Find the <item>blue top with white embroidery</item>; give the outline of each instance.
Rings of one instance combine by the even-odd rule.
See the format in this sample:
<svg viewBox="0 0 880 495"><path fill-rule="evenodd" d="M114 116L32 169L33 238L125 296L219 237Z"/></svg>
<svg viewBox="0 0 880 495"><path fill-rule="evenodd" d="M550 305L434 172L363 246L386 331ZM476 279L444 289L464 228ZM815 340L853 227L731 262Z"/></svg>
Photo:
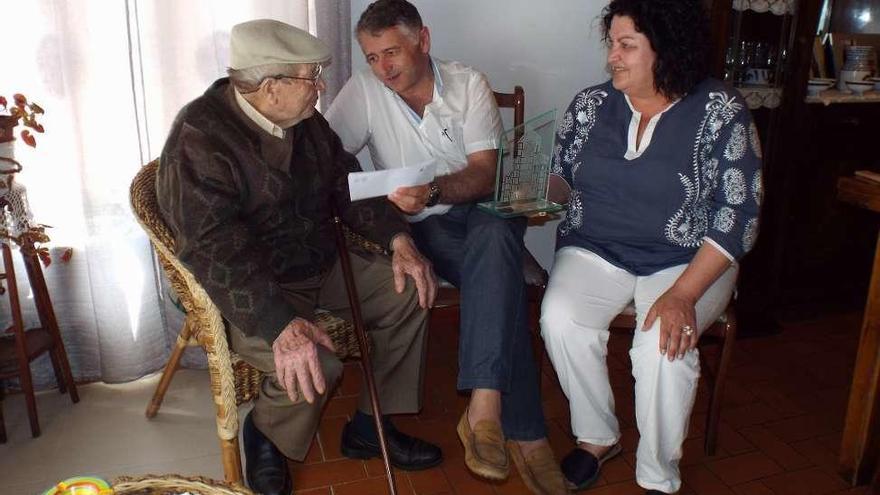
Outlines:
<svg viewBox="0 0 880 495"><path fill-rule="evenodd" d="M647 275L672 266L689 263L703 242L709 242L733 262L751 249L756 239L762 190L760 141L745 100L737 91L714 79L707 79L652 120L646 128L637 147L636 135L641 115L632 108L627 97L608 82L584 90L576 95L558 127L551 172L562 177L572 189L568 212L557 232L557 248L576 246L592 251L611 263L637 275Z"/></svg>

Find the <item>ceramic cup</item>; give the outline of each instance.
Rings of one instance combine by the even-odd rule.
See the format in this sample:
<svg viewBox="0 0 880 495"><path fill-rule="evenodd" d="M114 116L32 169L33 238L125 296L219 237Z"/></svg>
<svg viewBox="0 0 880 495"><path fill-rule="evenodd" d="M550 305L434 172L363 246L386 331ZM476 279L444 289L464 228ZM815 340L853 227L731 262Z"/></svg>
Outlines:
<svg viewBox="0 0 880 495"><path fill-rule="evenodd" d="M850 91L859 96L870 90L874 85L874 83L870 81L854 81L850 80L845 82Z"/></svg>
<svg viewBox="0 0 880 495"><path fill-rule="evenodd" d="M769 76L770 72L769 69L763 68L749 68L745 73L743 82L746 84L755 85L767 85L769 82Z"/></svg>
<svg viewBox="0 0 880 495"><path fill-rule="evenodd" d="M847 81L861 81L872 75L872 72L867 70L841 70L838 80L838 90L845 92L850 92L846 84Z"/></svg>
<svg viewBox="0 0 880 495"><path fill-rule="evenodd" d="M833 81L822 79L812 79L808 81L807 90L809 96L818 96L820 92L829 88L833 85Z"/></svg>

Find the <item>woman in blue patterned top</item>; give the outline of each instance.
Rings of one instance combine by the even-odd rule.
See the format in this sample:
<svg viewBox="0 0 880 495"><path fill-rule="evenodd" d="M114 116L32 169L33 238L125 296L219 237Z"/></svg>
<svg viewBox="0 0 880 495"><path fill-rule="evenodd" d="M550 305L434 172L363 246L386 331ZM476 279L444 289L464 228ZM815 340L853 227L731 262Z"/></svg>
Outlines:
<svg viewBox="0 0 880 495"><path fill-rule="evenodd" d="M738 259L751 249L757 235L761 185L761 152L757 131L741 94L707 75L708 24L700 0L613 0L604 12L603 23L610 81L577 93L559 126L550 189L568 199L569 213L558 229L556 258L542 310L542 332L549 353L570 404L572 428L579 444L561 463L571 488L584 489L597 480L601 463L620 452L620 434L606 362L609 323L631 302L635 304L638 328L630 352L633 368L637 425L641 436L636 455L636 482L650 493L673 493L680 489L679 462L699 379L698 337L726 308L735 285Z"/></svg>

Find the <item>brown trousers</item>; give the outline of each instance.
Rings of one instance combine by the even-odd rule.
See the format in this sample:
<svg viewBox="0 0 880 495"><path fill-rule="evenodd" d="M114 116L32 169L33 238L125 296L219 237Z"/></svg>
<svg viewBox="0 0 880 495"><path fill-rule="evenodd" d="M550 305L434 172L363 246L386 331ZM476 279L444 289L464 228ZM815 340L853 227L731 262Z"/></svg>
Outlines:
<svg viewBox="0 0 880 495"><path fill-rule="evenodd" d="M427 312L419 306L415 284L408 277L406 288L400 295L395 291L390 261L387 257L351 252L351 261L363 315L372 347L371 355L374 375L383 414L416 413L421 407L421 389L425 368ZM247 336L237 328L231 326L229 334L232 349L250 364L265 373L260 395L256 401L252 413L255 425L289 458L300 461L305 457L319 422L321 412L342 374L343 364L333 353L318 345L320 361L328 389L311 405L301 398L293 404L276 376L271 344L256 336ZM317 307L349 321L352 319L341 264L338 260L326 275L304 281L280 285L286 297L296 308L299 315L312 315ZM358 408L367 414L372 410L365 380L361 387Z"/></svg>

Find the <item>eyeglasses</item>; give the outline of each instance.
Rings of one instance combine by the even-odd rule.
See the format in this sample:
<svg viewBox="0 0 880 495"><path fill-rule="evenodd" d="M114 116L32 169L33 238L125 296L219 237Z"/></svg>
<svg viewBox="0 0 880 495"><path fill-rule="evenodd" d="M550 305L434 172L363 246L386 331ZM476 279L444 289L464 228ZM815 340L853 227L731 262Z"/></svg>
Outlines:
<svg viewBox="0 0 880 495"><path fill-rule="evenodd" d="M318 82L322 75L323 70L323 66L321 64L317 64L315 69L312 75L307 77L305 76L300 76L280 75L282 74L267 77L267 79L273 79L277 80L286 79L293 79L307 81L311 83L315 86L317 86Z"/></svg>

